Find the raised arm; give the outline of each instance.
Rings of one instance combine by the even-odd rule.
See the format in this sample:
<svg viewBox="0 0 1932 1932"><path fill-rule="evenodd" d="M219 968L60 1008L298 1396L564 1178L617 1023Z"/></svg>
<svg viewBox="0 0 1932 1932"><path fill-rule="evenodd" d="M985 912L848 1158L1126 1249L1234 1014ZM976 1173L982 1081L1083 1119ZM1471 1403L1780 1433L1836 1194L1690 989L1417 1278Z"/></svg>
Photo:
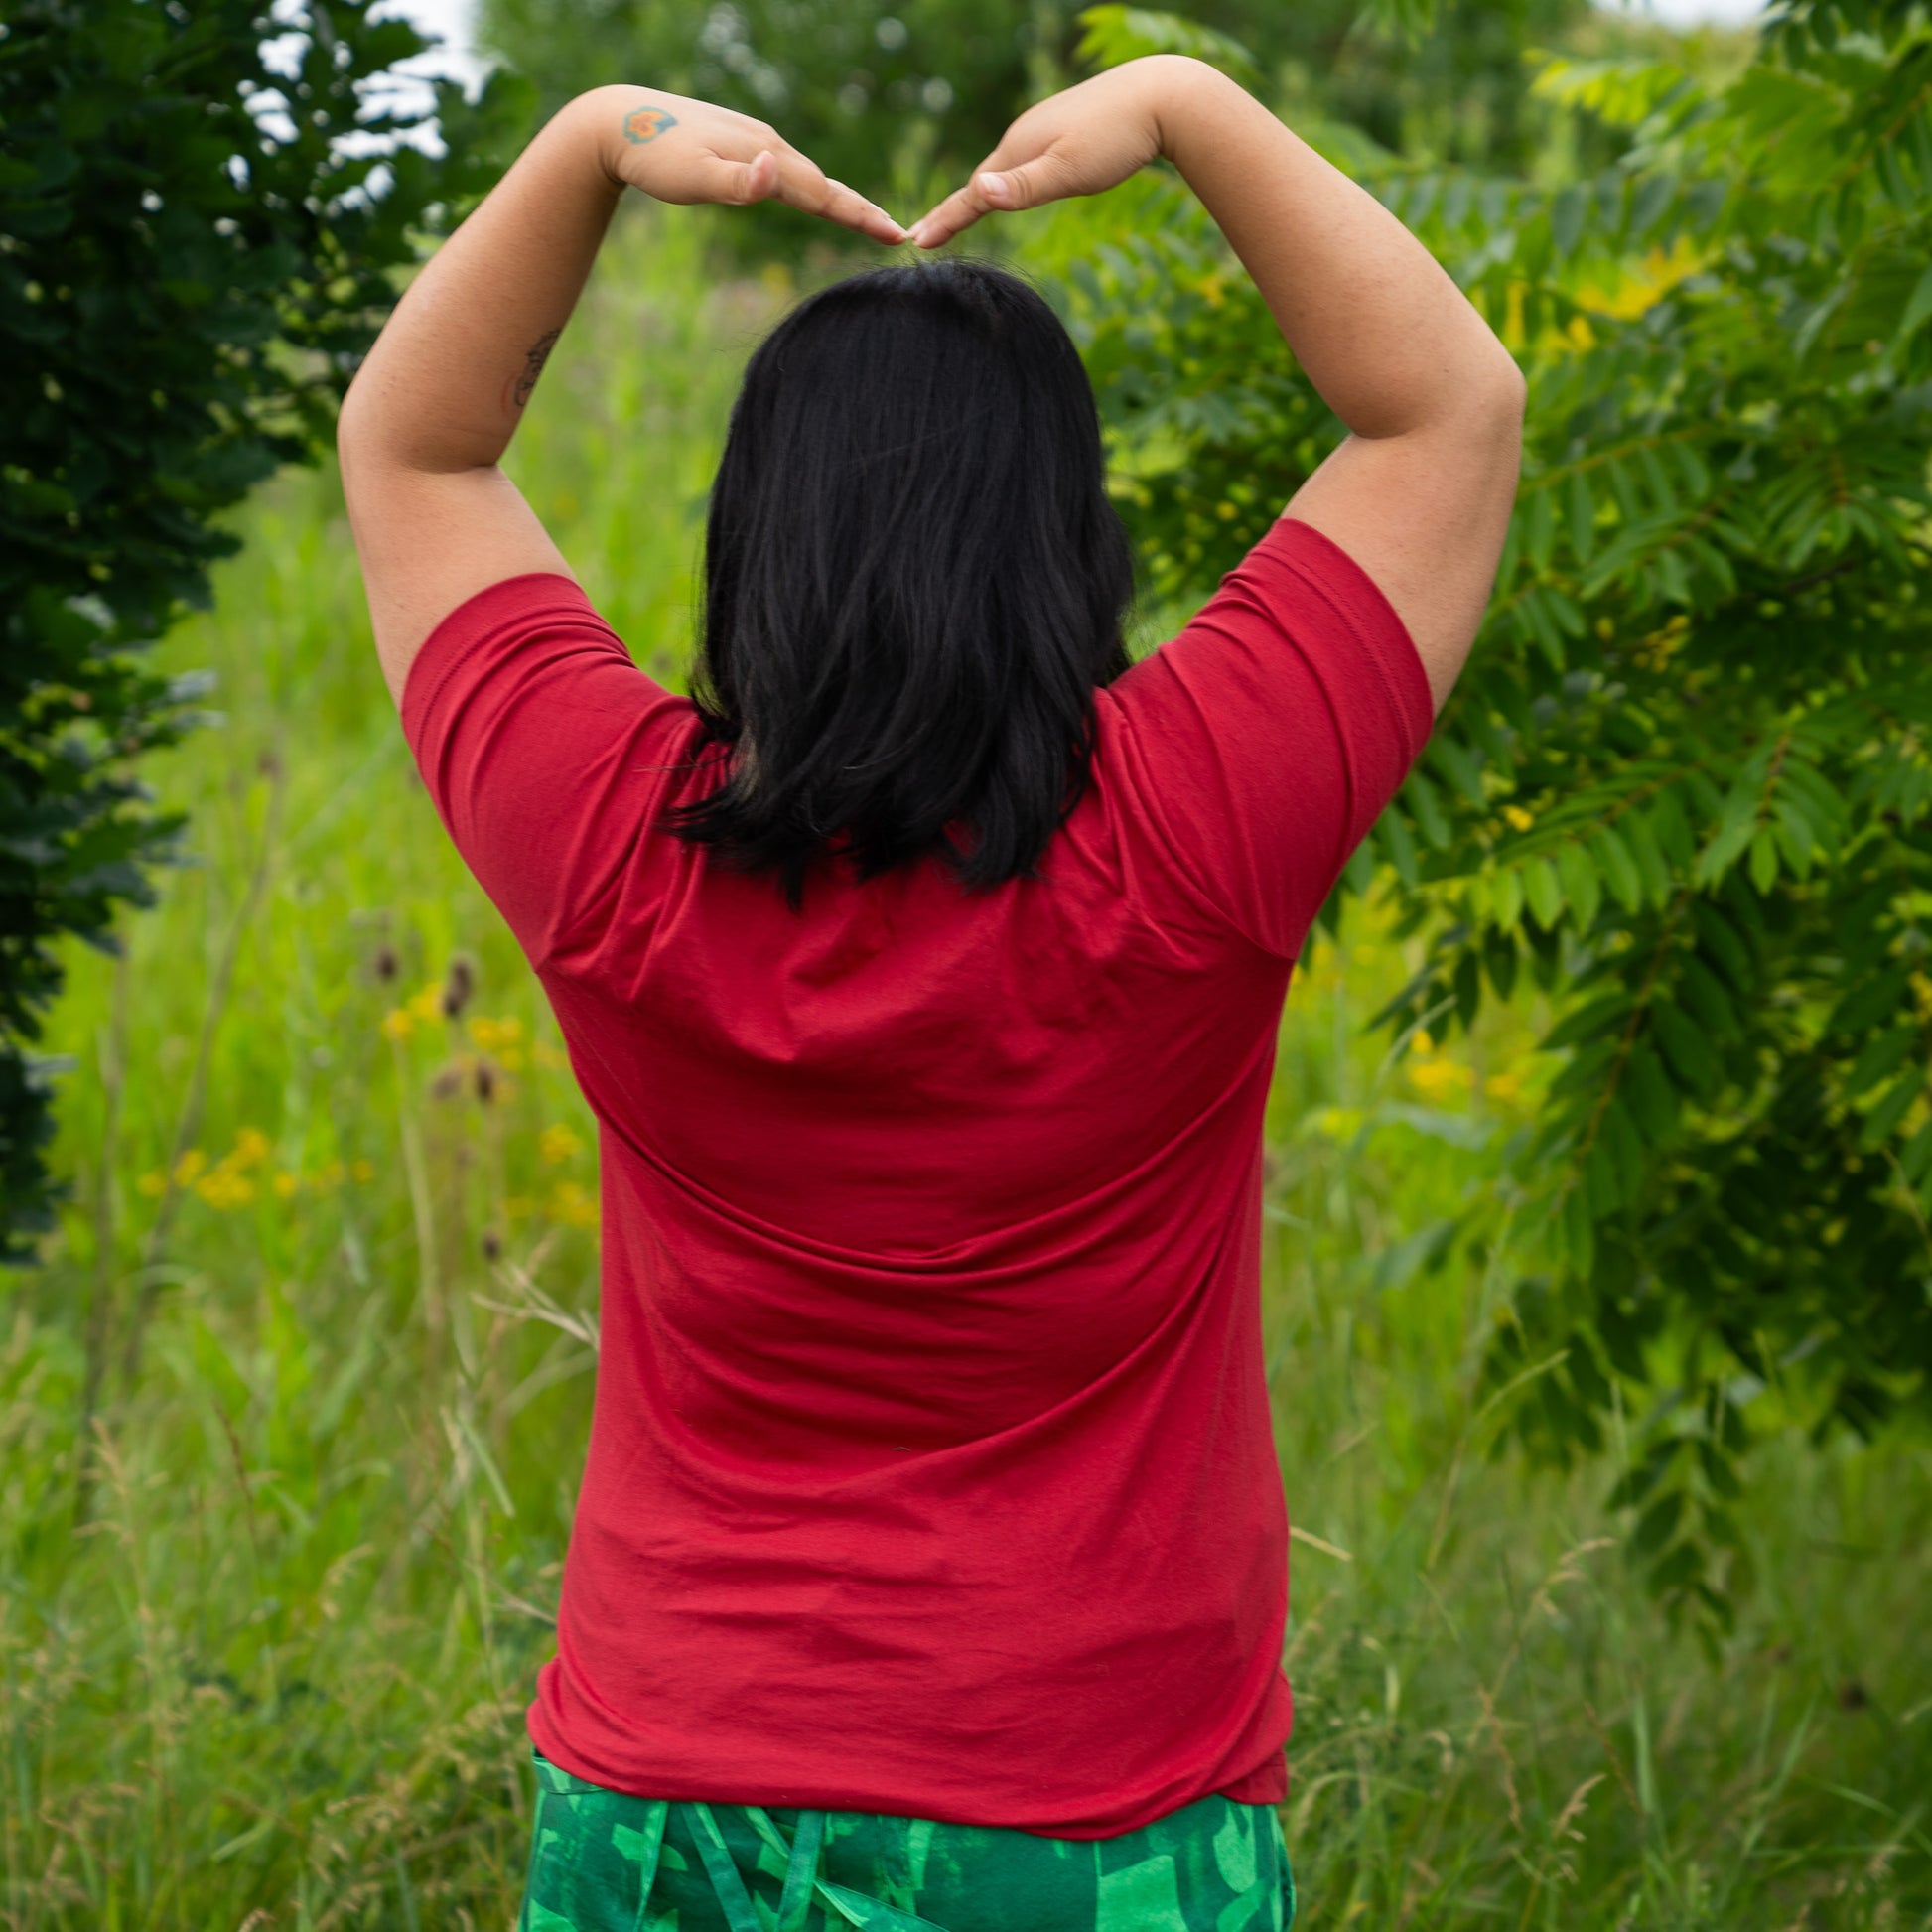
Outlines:
<svg viewBox="0 0 1932 1932"><path fill-rule="evenodd" d="M1490 594L1513 499L1519 464L1524 382L1512 358L1440 265L1383 206L1327 163L1241 87L1201 62L1160 55L1122 66L1040 103L1019 119L974 179L912 228L916 243L936 247L980 215L1107 189L1159 154L1170 159L1208 208L1259 288L1298 362L1351 433L1287 504L1286 514L1310 523L1348 552L1388 596L1418 645L1439 711L1461 669Z"/></svg>
<svg viewBox="0 0 1932 1932"><path fill-rule="evenodd" d="M904 233L885 212L826 176L764 124L702 101L635 86L610 86L582 94L544 127L486 200L417 276L372 347L345 400L338 437L345 494L385 677L399 704L410 662L437 623L471 596L511 576L569 569L520 493L497 467L551 351L575 306L620 196L626 184L671 203L748 203L775 197L888 244Z"/></svg>

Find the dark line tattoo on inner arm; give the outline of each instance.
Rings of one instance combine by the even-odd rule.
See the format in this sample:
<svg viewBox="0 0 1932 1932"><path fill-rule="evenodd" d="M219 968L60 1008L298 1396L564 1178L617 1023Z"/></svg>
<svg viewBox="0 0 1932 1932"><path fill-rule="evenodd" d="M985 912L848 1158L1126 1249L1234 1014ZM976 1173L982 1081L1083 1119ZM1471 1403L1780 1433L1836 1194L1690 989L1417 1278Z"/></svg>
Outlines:
<svg viewBox="0 0 1932 1932"><path fill-rule="evenodd" d="M548 358L561 334L561 329L552 329L540 336L526 351L522 370L506 384L505 405L509 413L515 414L527 404Z"/></svg>
<svg viewBox="0 0 1932 1932"><path fill-rule="evenodd" d="M677 118L666 109L645 105L628 112L623 120L623 131L627 140L634 144L645 144L677 124Z"/></svg>

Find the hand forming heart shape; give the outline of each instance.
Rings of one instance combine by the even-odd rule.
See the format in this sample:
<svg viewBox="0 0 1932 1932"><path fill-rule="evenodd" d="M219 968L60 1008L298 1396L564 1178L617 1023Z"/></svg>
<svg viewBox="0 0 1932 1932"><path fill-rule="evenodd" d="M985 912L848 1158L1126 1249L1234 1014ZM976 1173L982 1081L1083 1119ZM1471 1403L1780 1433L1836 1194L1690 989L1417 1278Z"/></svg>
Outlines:
<svg viewBox="0 0 1932 1932"><path fill-rule="evenodd" d="M1161 152L1160 106L1168 57L1156 56L1112 69L1038 103L1022 114L967 183L907 229L875 204L825 173L765 123L706 101L660 92L627 98L607 162L613 177L666 203L743 205L773 198L883 243L937 248L989 212L1016 211L1067 197L1095 194L1124 180Z"/></svg>

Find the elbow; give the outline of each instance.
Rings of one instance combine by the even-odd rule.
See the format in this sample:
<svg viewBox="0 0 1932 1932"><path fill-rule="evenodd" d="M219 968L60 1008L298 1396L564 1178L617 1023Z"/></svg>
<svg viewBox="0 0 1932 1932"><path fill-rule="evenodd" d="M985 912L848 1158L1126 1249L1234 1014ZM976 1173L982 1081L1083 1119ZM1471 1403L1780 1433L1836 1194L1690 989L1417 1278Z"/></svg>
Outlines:
<svg viewBox="0 0 1932 1932"><path fill-rule="evenodd" d="M381 396L365 367L354 376L339 408L335 437L337 457L345 490L353 493L358 482L405 464L397 442L393 410L384 408Z"/></svg>
<svg viewBox="0 0 1932 1932"><path fill-rule="evenodd" d="M1493 347L1473 391L1486 411L1519 435L1525 418L1527 398L1527 381L1523 370L1501 342L1492 336L1490 340Z"/></svg>
<svg viewBox="0 0 1932 1932"><path fill-rule="evenodd" d="M351 381L339 410L336 428L336 445L339 462L345 468L353 461L356 452L367 439L367 386L359 370Z"/></svg>
<svg viewBox="0 0 1932 1932"><path fill-rule="evenodd" d="M1479 439L1514 470L1520 460L1527 401L1527 382L1522 369L1499 342L1482 369L1470 379L1464 393L1465 422Z"/></svg>
<svg viewBox="0 0 1932 1932"><path fill-rule="evenodd" d="M1498 339L1485 334L1444 368L1428 397L1414 404L1414 421L1382 434L1420 433L1446 436L1459 443L1496 447L1520 445L1526 411L1527 385L1523 371ZM1353 426L1359 436L1373 433L1359 426Z"/></svg>
<svg viewBox="0 0 1932 1932"><path fill-rule="evenodd" d="M1527 398L1527 379L1524 371L1514 358L1504 351L1506 365L1505 378L1510 414L1519 434L1525 421Z"/></svg>

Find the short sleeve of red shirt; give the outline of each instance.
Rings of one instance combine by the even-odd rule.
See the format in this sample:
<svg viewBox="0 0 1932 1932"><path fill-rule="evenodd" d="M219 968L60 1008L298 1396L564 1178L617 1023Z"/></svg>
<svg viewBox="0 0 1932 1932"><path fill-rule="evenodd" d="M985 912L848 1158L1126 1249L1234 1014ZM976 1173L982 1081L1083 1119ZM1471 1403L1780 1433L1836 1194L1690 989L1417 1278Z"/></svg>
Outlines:
<svg viewBox="0 0 1932 1932"><path fill-rule="evenodd" d="M692 707L643 674L574 581L541 573L504 580L466 602L433 631L408 673L402 709L403 730L452 840L538 969L564 942L590 939L616 902L619 883L639 838L651 836L656 804L691 738Z"/></svg>
<svg viewBox="0 0 1932 1932"><path fill-rule="evenodd" d="M1352 852L1396 791L1432 729L1432 702L1425 671L1405 626L1377 586L1345 552L1310 525L1283 517L1231 573L1183 630L1111 687L1140 803L1183 883L1217 914L1264 951L1292 958Z"/></svg>

